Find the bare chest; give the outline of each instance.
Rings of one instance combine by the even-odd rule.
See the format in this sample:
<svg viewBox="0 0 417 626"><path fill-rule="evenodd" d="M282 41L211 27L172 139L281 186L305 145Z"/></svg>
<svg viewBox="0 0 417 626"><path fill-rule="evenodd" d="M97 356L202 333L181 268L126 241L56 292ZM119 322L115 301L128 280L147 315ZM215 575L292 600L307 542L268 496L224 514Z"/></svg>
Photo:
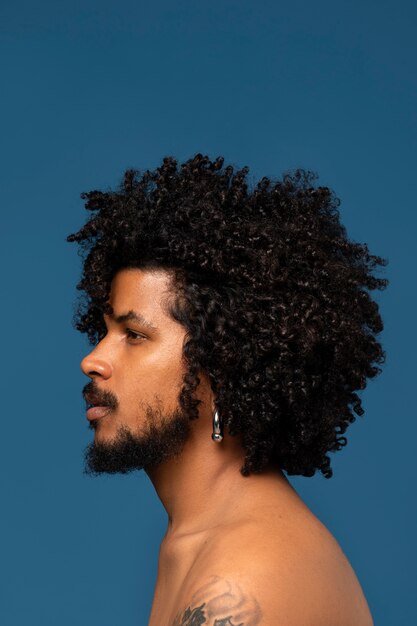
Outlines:
<svg viewBox="0 0 417 626"><path fill-rule="evenodd" d="M157 584L155 591L148 626L172 626L173 620L172 616L173 610L173 596L159 588Z"/></svg>
<svg viewBox="0 0 417 626"><path fill-rule="evenodd" d="M158 566L158 572L148 626L174 626L177 613L185 598L189 588L190 580L195 576L195 572L204 567L202 558L201 558L205 543L203 540L199 546L194 542L190 541L190 543L182 542L178 545L170 546L161 550Z"/></svg>
<svg viewBox="0 0 417 626"><path fill-rule="evenodd" d="M148 626L178 626L184 622L178 622L180 611L190 598L190 571L187 574L173 579L170 584L163 583L157 579Z"/></svg>
<svg viewBox="0 0 417 626"><path fill-rule="evenodd" d="M196 604L195 590L207 586L207 581L217 577L234 562L234 555L238 555L240 563L245 557L245 545L251 544L253 548L256 543L253 534L249 537L242 527L229 528L225 531L206 537L201 537L196 541L191 540L167 545L161 549L158 567L158 574L148 626L179 626L183 624L203 624L206 620L201 616L195 614L198 610L197 604L209 604L213 590L207 595L202 595ZM216 585L215 593L225 593L224 589L218 590Z"/></svg>

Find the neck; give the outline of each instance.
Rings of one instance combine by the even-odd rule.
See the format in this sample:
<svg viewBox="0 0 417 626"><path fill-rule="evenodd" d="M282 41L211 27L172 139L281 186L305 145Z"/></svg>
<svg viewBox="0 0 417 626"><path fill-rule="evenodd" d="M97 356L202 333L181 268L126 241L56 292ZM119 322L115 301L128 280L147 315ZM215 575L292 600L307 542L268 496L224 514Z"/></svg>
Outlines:
<svg viewBox="0 0 417 626"><path fill-rule="evenodd" d="M260 474L252 474L245 478L240 472L244 459L244 452L239 438L226 434L222 442L213 442L211 438L211 424L204 425L203 420L195 420L190 438L187 441L181 455L147 471L157 493L168 515L168 527L165 539L174 539L212 530L221 525L246 519L249 511L256 511L257 506L272 502L292 489L284 475L279 469L270 467Z"/></svg>

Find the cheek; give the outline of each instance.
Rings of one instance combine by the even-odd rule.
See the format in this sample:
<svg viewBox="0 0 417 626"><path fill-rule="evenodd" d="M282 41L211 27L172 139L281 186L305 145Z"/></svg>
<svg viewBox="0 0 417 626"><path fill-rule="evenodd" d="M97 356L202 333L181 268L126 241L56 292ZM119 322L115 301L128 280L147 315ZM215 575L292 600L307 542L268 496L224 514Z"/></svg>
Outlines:
<svg viewBox="0 0 417 626"><path fill-rule="evenodd" d="M143 356L125 369L126 374L121 378L120 397L124 397L133 402L153 402L156 396L161 398L166 408L170 407L173 409L177 407L178 396L183 384L183 379L186 369L181 359L182 353L173 348Z"/></svg>
<svg viewBox="0 0 417 626"><path fill-rule="evenodd" d="M148 372L149 376L148 380L149 384L155 391L159 395L167 399L170 397L177 399L183 384L183 377L185 373L185 369L184 367L177 357L156 365Z"/></svg>

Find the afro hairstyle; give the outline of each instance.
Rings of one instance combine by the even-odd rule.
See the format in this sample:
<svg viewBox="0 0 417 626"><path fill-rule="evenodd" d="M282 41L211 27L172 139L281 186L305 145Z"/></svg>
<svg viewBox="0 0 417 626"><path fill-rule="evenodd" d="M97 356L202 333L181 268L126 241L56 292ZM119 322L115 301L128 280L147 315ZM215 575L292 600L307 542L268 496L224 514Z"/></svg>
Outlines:
<svg viewBox="0 0 417 626"><path fill-rule="evenodd" d="M121 268L164 269L171 273L173 294L168 313L187 329L182 353L187 365L179 400L191 419L198 419L198 403L194 393L200 382L199 373L206 373L215 397L216 407L230 436L240 435L245 454L241 474L261 473L272 462L290 475L313 476L318 469L327 479L333 475L328 453L338 451L348 443L344 434L349 424L364 413L357 391L365 389L368 380L379 374L386 355L376 337L384 328L378 306L369 292L387 287L388 280L374 276L376 266L385 266L388 260L370 254L367 245L349 240L338 211L340 201L329 188L315 185L317 174L300 169L285 173L279 180L265 178L249 185L248 169L225 165L223 156L214 159L198 154L181 164L174 157L164 157L161 166L152 171L127 170L117 190L84 192L81 196L91 214L79 231L68 236L67 241L79 243L83 264L82 276L76 288L82 292L75 309L74 324L95 345L106 333L104 319L113 277Z"/></svg>

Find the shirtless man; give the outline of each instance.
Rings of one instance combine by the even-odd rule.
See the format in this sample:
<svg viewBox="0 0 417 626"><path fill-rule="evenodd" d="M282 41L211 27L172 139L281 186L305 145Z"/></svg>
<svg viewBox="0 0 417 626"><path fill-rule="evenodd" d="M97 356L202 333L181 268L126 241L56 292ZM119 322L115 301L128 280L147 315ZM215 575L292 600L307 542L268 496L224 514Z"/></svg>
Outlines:
<svg viewBox="0 0 417 626"><path fill-rule="evenodd" d="M159 553L158 574L148 626L373 626L372 618L357 577L334 537L302 501L283 473L312 476L318 468L329 479L332 474L326 452L340 449L347 440L338 436L354 418L349 403L359 415L363 412L354 389L360 389L381 370L371 364L383 362L384 352L374 336L383 328L377 307L361 287L383 288L387 281L372 277L371 268L386 261L369 255L366 247L349 241L335 211L337 201L327 188L313 188L311 175L299 171L274 184L264 179L250 192L245 185L247 170L234 170L199 154L180 166L170 157L155 172L126 172L124 182L117 192L90 192L83 195L94 214L80 231L67 238L82 243L86 253L82 280L77 287L86 295L77 313L76 327L87 335L94 347L80 365L90 380L83 390L94 441L86 450L86 473L146 471L168 514L168 525Z"/></svg>

